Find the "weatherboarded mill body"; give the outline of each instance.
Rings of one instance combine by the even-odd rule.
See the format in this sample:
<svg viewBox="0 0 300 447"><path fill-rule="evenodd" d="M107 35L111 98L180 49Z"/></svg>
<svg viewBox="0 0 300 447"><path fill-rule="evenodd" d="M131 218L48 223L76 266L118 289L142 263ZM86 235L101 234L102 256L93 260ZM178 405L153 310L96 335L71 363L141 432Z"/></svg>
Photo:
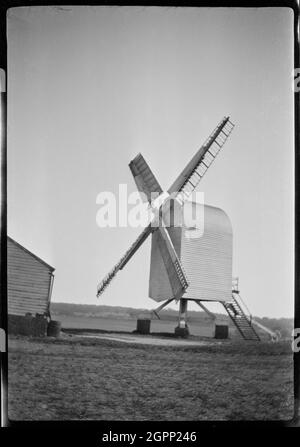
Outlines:
<svg viewBox="0 0 300 447"><path fill-rule="evenodd" d="M184 206L178 210L179 219L183 222L176 222L177 226L169 226L168 231L178 257L191 284L181 297L185 299L207 301L227 301L231 300L232 280L232 230L230 221L225 212L218 208L193 202L185 202ZM157 302L176 298L173 291L171 281L162 256L160 242L157 231L152 236L149 296ZM190 218L195 214L195 207L204 210L197 213L203 217L197 222ZM184 219L180 219L183 214L187 215Z"/></svg>
<svg viewBox="0 0 300 447"><path fill-rule="evenodd" d="M17 333L27 335L46 335L47 325L50 318L50 305L51 295L54 277L53 273L55 269L40 258L9 237L8 236L7 241L8 286L8 329L10 333Z"/></svg>

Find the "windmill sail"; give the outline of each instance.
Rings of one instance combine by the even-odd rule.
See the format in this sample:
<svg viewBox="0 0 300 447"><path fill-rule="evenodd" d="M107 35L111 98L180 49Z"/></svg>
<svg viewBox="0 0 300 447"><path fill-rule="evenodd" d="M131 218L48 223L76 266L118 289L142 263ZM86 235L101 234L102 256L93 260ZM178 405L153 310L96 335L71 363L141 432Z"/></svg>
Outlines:
<svg viewBox="0 0 300 447"><path fill-rule="evenodd" d="M118 272L118 271L123 269L127 263L147 238L152 231L156 231L159 236L159 248L167 271L174 296L177 300L184 293L188 286L188 281L169 235L164 227L154 228L150 223L144 230L119 261L97 286L97 297L99 297L105 290L114 278Z"/></svg>
<svg viewBox="0 0 300 447"><path fill-rule="evenodd" d="M177 178L168 191L169 194L175 194L182 203L196 187L214 160L234 128L234 124L230 122L229 117L224 117L223 119L211 134Z"/></svg>
<svg viewBox="0 0 300 447"><path fill-rule="evenodd" d="M152 231L158 231L159 235L159 248L166 268L168 273L174 297L178 297L184 293L188 285L188 282L169 235L164 227L153 226L149 224L140 235L119 261L98 285L97 290L97 298L101 295L116 275L118 271L124 268L127 263L147 238ZM160 186L144 158L140 153L129 165L138 189L146 195L148 201L151 205L151 194L155 193L158 195L163 192Z"/></svg>
<svg viewBox="0 0 300 447"><path fill-rule="evenodd" d="M188 287L188 281L180 261L178 257L171 239L165 227L159 227L157 232L158 236L157 240L159 249L166 269L168 274L169 281L171 286L174 298L177 299L181 298L183 294Z"/></svg>
<svg viewBox="0 0 300 447"><path fill-rule="evenodd" d="M178 257L171 239L165 227L164 228L163 216L161 216L162 223L158 228L154 228L158 233L157 240L160 253L167 271L174 298L180 297L184 293L188 286L188 282ZM145 193L150 204L153 198L151 194L155 193L159 196L163 191L143 156L139 154L131 162L129 166L134 177L136 184L141 192Z"/></svg>
<svg viewBox="0 0 300 447"><path fill-rule="evenodd" d="M147 197L147 201L151 203L153 196L151 198L151 194L156 193L158 197L163 191L153 173L142 155L139 154L130 162L129 167L131 171L138 189L139 191L144 193Z"/></svg>
<svg viewBox="0 0 300 447"><path fill-rule="evenodd" d="M142 232L140 235L130 247L119 261L113 268L97 286L97 297L99 297L104 291L116 275L118 271L122 269L134 254L147 238L154 229L149 224Z"/></svg>

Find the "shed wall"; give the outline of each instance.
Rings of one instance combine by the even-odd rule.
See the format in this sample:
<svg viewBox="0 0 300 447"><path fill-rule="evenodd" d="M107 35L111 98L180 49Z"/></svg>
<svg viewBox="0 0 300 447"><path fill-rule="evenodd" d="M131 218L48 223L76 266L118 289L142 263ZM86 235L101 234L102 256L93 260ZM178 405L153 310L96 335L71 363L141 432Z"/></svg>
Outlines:
<svg viewBox="0 0 300 447"><path fill-rule="evenodd" d="M44 263L14 241L8 238L7 245L8 281L8 314L13 315L24 315L27 313L34 315L37 313L42 314L48 312L48 304L50 299L49 295L52 275L54 269Z"/></svg>

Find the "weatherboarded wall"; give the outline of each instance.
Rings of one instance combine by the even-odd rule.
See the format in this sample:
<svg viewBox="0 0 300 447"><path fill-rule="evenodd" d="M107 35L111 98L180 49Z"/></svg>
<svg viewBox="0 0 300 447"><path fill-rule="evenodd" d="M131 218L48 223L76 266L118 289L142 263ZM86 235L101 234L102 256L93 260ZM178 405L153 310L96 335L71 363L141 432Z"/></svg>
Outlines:
<svg viewBox="0 0 300 447"><path fill-rule="evenodd" d="M8 280L8 314L15 316L24 316L29 313L33 316L37 314L48 314L51 292L54 268L10 238L8 238L7 243Z"/></svg>
<svg viewBox="0 0 300 447"><path fill-rule="evenodd" d="M211 206L198 204L194 202L185 202L184 209L184 221L182 227L168 228L170 236L188 279L189 285L183 297L187 299L192 299L210 301L227 301L231 299L232 279L232 230L230 220L223 210ZM149 290L149 296L156 301L162 301L173 297L171 286L158 245L156 231L152 236L151 259Z"/></svg>
<svg viewBox="0 0 300 447"><path fill-rule="evenodd" d="M205 205L203 219L204 226L200 225L203 231L197 235L197 225L193 228L192 223L186 222L186 227L182 230L181 260L190 284L184 296L186 298L213 301L228 301L231 299L232 279L232 228L229 218L223 210L211 206ZM191 203L187 206L194 207L201 206L195 203ZM194 232L196 237L192 236Z"/></svg>

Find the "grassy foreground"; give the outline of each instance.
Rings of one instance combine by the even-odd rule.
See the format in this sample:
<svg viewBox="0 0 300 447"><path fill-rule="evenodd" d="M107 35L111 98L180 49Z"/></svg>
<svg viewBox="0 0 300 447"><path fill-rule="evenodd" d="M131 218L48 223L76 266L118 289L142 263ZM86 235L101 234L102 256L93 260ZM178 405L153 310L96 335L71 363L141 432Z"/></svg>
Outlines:
<svg viewBox="0 0 300 447"><path fill-rule="evenodd" d="M15 420L213 420L290 420L293 414L292 353L290 343L284 342L276 343L234 342L228 341L218 344L212 342L202 346L169 347L165 346L134 345L106 340L72 337L55 340L51 339L40 340L21 337L11 337L9 341L9 419Z"/></svg>

